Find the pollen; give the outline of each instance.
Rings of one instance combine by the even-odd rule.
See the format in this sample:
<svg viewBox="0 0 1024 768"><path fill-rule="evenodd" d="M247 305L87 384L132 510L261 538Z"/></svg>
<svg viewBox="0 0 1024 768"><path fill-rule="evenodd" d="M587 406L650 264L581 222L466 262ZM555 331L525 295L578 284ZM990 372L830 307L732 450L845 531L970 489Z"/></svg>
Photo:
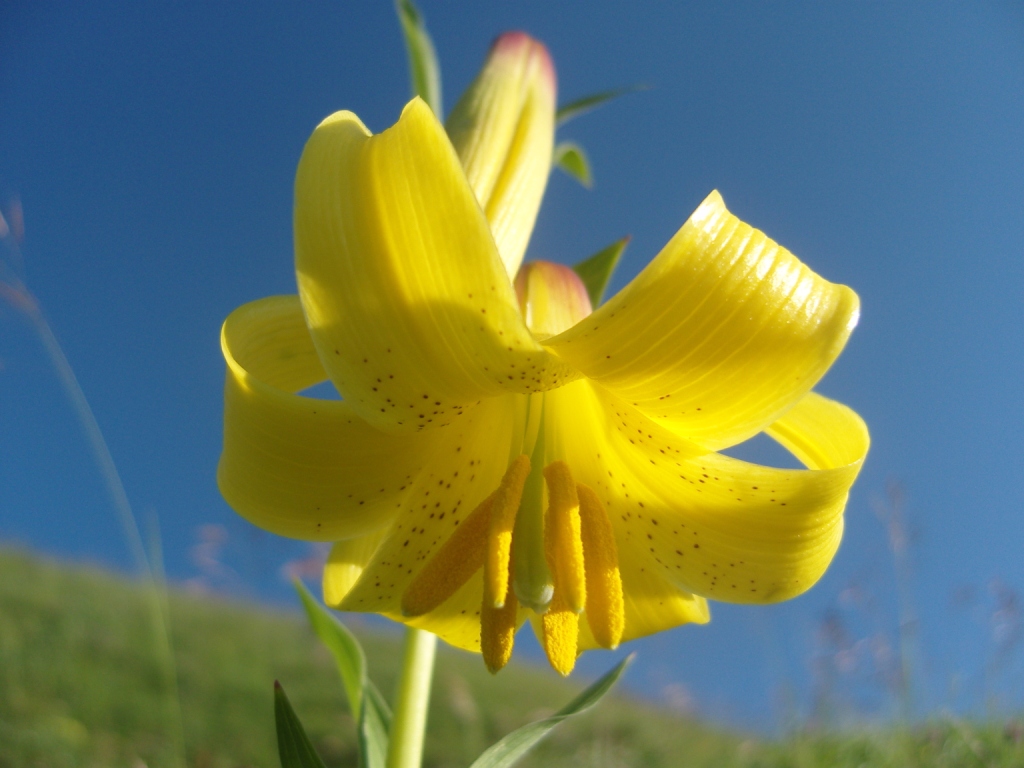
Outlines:
<svg viewBox="0 0 1024 768"><path fill-rule="evenodd" d="M517 628L518 604L511 587L511 572L506 580L506 592L500 607L496 607L485 591L481 609L481 651L486 667L492 674L496 673L506 665L511 658L514 645L514 636ZM508 567L512 568L510 559Z"/></svg>
<svg viewBox="0 0 1024 768"><path fill-rule="evenodd" d="M586 617L592 633L597 643L604 648L615 649L621 640L625 624L624 597L617 552L612 526L606 510L597 494L586 485L578 484L577 489L585 567L587 597Z"/></svg>
<svg viewBox="0 0 1024 768"><path fill-rule="evenodd" d="M420 571L404 592L401 602L403 616L414 617L428 613L441 605L461 587L484 565L491 522L491 507L497 495L497 491L485 499L456 529Z"/></svg>
<svg viewBox="0 0 1024 768"><path fill-rule="evenodd" d="M565 602L556 585L556 590L548 611L541 617L544 650L551 666L562 676L566 676L573 670L578 650L579 616Z"/></svg>
<svg viewBox="0 0 1024 768"><path fill-rule="evenodd" d="M576 613L582 612L586 604L586 583L584 569L584 557L580 518L580 505L577 493L577 488L568 465L563 461L557 461L548 465L543 472L548 486L549 503L545 523L545 552L552 574L556 593L561 592L565 606Z"/></svg>
<svg viewBox="0 0 1024 768"><path fill-rule="evenodd" d="M491 506L486 558L484 564L485 603L489 602L495 608L503 608L510 583L510 558L514 525L522 498L523 488L530 471L530 459L524 455L519 455L510 465L494 495Z"/></svg>

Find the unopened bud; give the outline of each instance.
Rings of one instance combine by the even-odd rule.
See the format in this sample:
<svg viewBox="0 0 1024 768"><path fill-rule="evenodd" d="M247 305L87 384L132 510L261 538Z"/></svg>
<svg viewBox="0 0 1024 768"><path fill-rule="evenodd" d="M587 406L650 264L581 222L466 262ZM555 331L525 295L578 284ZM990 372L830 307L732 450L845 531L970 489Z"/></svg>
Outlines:
<svg viewBox="0 0 1024 768"><path fill-rule="evenodd" d="M457 103L446 123L446 129L476 196L488 219L500 254L510 277L516 273L524 255L550 172L555 130L556 80L553 64L544 45L522 32L509 32L496 39L482 70Z"/></svg>
<svg viewBox="0 0 1024 768"><path fill-rule="evenodd" d="M567 266L545 261L537 261L524 264L515 279L515 286L523 318L534 336L541 339L556 335L572 327L592 312L592 307L586 287L577 274Z"/></svg>

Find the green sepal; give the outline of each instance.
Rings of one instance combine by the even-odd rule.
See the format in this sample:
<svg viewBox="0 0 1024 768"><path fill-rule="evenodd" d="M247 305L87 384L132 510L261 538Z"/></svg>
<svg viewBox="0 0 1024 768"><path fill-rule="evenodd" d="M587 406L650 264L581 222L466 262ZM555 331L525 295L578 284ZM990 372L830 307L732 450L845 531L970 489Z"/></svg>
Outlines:
<svg viewBox="0 0 1024 768"><path fill-rule="evenodd" d="M571 120L596 108L606 102L635 91L645 90L649 87L645 85L634 85L603 91L580 98L562 106L556 111L556 126L560 126Z"/></svg>
<svg viewBox="0 0 1024 768"><path fill-rule="evenodd" d="M553 149L552 160L552 166L560 169L574 178L583 186L588 189L592 187L593 183L589 160L583 148L574 142L559 142Z"/></svg>
<svg viewBox="0 0 1024 768"><path fill-rule="evenodd" d="M592 306L596 309L600 304L613 273L631 237L626 236L606 247L573 267L573 269L583 282L587 290Z"/></svg>
<svg viewBox="0 0 1024 768"><path fill-rule="evenodd" d="M551 716L522 727L509 734L486 750L469 768L506 768L514 764L555 727L565 719L589 710L611 689L627 666L632 662L635 654L631 654L578 696L566 706Z"/></svg>
<svg viewBox="0 0 1024 768"><path fill-rule="evenodd" d="M409 60L413 96L420 96L430 107L438 119L443 119L441 81L440 67L434 46L426 27L421 13L411 0L395 0L396 11L400 19Z"/></svg>
<svg viewBox="0 0 1024 768"><path fill-rule="evenodd" d="M282 768L325 768L325 765L313 747L302 725L294 711L280 683L275 680L275 717L279 756Z"/></svg>

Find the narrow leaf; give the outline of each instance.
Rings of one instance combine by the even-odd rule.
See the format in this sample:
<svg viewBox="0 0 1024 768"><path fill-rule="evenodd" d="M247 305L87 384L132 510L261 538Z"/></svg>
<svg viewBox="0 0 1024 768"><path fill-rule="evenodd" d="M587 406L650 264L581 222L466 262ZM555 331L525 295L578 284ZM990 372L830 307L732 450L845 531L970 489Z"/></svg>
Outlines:
<svg viewBox="0 0 1024 768"><path fill-rule="evenodd" d="M275 716L279 755L282 768L326 768L313 747L302 725L294 711L280 683L275 680Z"/></svg>
<svg viewBox="0 0 1024 768"><path fill-rule="evenodd" d="M627 666L632 662L634 656L632 653L567 705L552 716L524 726L509 734L486 750L469 768L506 768L517 761L556 726L567 718L589 710L611 689Z"/></svg>
<svg viewBox="0 0 1024 768"><path fill-rule="evenodd" d="M395 0L396 10L401 23L409 60L413 96L419 96L428 104L439 119L443 119L440 69L434 46L427 30L421 13L411 0Z"/></svg>
<svg viewBox="0 0 1024 768"><path fill-rule="evenodd" d="M591 188L593 183L589 160L581 146L572 142L561 142L554 147L552 158L552 166L560 169L576 179L585 188Z"/></svg>
<svg viewBox="0 0 1024 768"><path fill-rule="evenodd" d="M314 598L300 581L296 579L294 585L301 599L314 631L332 655L342 678L352 715L356 719L361 711L364 690L367 680L365 655L358 641L346 627Z"/></svg>
<svg viewBox="0 0 1024 768"><path fill-rule="evenodd" d="M385 768L387 757L391 719L391 711L381 694L372 682L368 681L364 690L363 705L360 715L358 732L359 754L359 768Z"/></svg>
<svg viewBox="0 0 1024 768"><path fill-rule="evenodd" d="M621 256L630 240L630 236L626 236L601 250L572 268L581 279L586 287L593 307L598 307L602 301L604 293Z"/></svg>
<svg viewBox="0 0 1024 768"><path fill-rule="evenodd" d="M608 90L586 96L564 105L556 111L556 125L560 126L575 118L592 110L606 102L635 91L645 90L649 87L645 85L634 85Z"/></svg>

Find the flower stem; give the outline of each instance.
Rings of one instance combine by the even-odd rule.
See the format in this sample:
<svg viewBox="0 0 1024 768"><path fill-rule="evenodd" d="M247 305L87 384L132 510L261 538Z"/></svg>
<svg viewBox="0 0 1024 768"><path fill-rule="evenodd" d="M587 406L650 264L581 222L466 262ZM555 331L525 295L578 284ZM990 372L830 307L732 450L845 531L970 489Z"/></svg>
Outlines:
<svg viewBox="0 0 1024 768"><path fill-rule="evenodd" d="M431 633L407 626L403 664L390 734L387 762L387 768L421 768L423 745L428 711L437 637Z"/></svg>

